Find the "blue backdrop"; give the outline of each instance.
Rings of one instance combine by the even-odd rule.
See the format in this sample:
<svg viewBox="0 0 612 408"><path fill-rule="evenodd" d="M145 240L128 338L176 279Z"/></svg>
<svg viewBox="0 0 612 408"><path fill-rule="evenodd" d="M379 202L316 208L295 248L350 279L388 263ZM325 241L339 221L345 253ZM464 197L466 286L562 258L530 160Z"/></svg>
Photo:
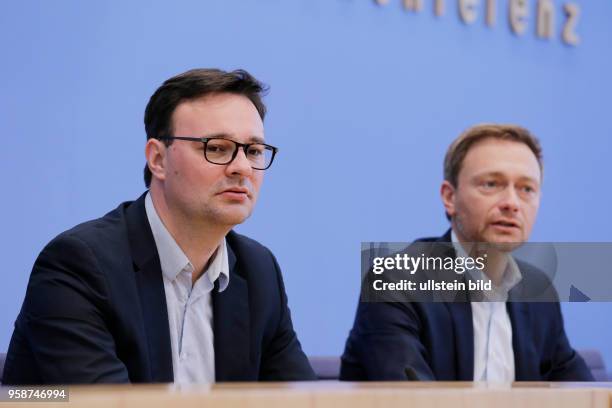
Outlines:
<svg viewBox="0 0 612 408"><path fill-rule="evenodd" d="M443 17L433 15L433 0L424 0L424 10L416 14L403 9L400 0L381 6L370 0L297 0L67 1L9 1L3 1L0 14L0 132L5 142L0 150L0 169L4 184L0 210L4 217L0 246L4 275L0 291L0 351L6 349L23 296L32 263L46 242L58 233L79 222L102 215L122 201L136 198L143 190L143 110L150 95L164 79L193 67L245 68L270 85L266 138L281 151L267 177L255 215L237 229L271 247L283 268L296 329L308 354L340 354L353 318L358 293L360 241L409 241L420 236L442 234L447 227L438 194L445 148L463 128L482 121L515 122L530 128L542 140L545 157L545 181L542 205L533 241L610 241L610 156L612 152L612 125L609 99L612 94L612 2L604 0L575 1L583 10L577 28L582 41L578 47L565 46L559 38L563 23L562 0L554 1L556 13L555 37L547 42L535 36L535 1L531 1L527 32L519 38L510 32L506 0L499 0L496 26L487 27L482 4L475 24L465 26L458 16L457 1L448 0ZM598 347L612 367L612 304L564 304L568 334L576 348Z"/></svg>

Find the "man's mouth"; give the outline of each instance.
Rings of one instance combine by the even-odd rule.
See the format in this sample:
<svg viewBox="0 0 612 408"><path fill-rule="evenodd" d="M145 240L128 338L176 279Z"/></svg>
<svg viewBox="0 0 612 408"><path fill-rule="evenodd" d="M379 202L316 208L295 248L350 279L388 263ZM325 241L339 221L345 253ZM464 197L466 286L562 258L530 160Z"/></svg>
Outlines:
<svg viewBox="0 0 612 408"><path fill-rule="evenodd" d="M250 191L246 188L238 187L234 187L222 191L222 193L229 192L235 193L239 193L248 194L249 192Z"/></svg>
<svg viewBox="0 0 612 408"><path fill-rule="evenodd" d="M220 192L219 195L234 200L239 200L241 201L245 199L250 196L249 190L247 188L243 187L231 187Z"/></svg>
<svg viewBox="0 0 612 408"><path fill-rule="evenodd" d="M513 229L514 228L518 229L520 228L520 224L515 221L511 220L498 220L493 222L490 224L496 227Z"/></svg>

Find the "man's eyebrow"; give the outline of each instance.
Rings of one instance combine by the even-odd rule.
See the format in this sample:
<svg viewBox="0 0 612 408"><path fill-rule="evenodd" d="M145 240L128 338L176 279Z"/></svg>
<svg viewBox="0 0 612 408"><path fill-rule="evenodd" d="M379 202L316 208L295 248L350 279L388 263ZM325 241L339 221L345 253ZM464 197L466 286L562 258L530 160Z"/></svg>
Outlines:
<svg viewBox="0 0 612 408"><path fill-rule="evenodd" d="M231 139L227 133L215 133L211 134L204 136L206 138L216 138L227 139Z"/></svg>
<svg viewBox="0 0 612 408"><path fill-rule="evenodd" d="M486 172L478 173L473 177L476 179L480 179L488 177L495 177L499 178L504 177L506 176L501 172L495 171L490 171Z"/></svg>
<svg viewBox="0 0 612 408"><path fill-rule="evenodd" d="M518 179L521 181L525 181L529 182L540 185L540 180L538 180L532 177L528 176L522 176Z"/></svg>
<svg viewBox="0 0 612 408"><path fill-rule="evenodd" d="M489 177L502 178L508 178L506 177L508 176L501 172L496 171L493 171L489 172L485 172L478 174L475 175L475 179L479 180L483 178ZM537 179L530 176L529 176L524 175L517 178L521 181L527 181L539 184L539 182Z"/></svg>
<svg viewBox="0 0 612 408"><path fill-rule="evenodd" d="M219 138L226 139L234 141L237 141L232 137L230 137L230 135L226 133L217 133L215 134L207 135L206 138ZM259 143L264 144L265 142L264 138L259 136L251 136L247 139L247 143Z"/></svg>
<svg viewBox="0 0 612 408"><path fill-rule="evenodd" d="M264 144L265 142L264 138L259 136L252 136L247 140L251 143L259 143Z"/></svg>

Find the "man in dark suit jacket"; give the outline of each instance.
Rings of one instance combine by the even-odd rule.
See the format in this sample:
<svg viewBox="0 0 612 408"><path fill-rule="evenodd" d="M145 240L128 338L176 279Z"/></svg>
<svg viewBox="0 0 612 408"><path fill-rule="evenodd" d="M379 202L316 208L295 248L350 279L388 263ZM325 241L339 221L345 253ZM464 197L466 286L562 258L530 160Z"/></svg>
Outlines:
<svg viewBox="0 0 612 408"><path fill-rule="evenodd" d="M465 252L476 243L484 243L497 250L489 253L487 265L499 265L485 270L488 279L498 288L505 288L505 303L475 301L469 293L459 291L454 299L438 302L409 301L382 301L360 302L342 359L341 380L412 380L555 381L586 381L594 379L581 357L571 348L565 333L560 307L553 289L542 272L525 263L508 258L508 253L528 239L539 205L542 164L540 144L528 131L517 126L481 125L467 130L450 146L445 159L445 178L440 192L452 228L441 238L421 240L419 251L426 246L422 242L430 242L432 250L424 255L432 257L446 256L457 257L456 247Z"/></svg>
<svg viewBox="0 0 612 408"><path fill-rule="evenodd" d="M43 249L33 268L23 306L18 317L8 351L3 377L4 384L99 383L120 383L311 380L316 379L293 329L280 269L270 250L230 229L250 216L265 170L270 166L277 148L264 144L262 122L266 111L260 97L262 85L244 71L226 72L206 69L189 71L166 81L151 98L145 114L147 134L145 181L150 190L134 202L126 202L103 217L80 225L59 235ZM178 258L186 262L175 271L169 266Z"/></svg>

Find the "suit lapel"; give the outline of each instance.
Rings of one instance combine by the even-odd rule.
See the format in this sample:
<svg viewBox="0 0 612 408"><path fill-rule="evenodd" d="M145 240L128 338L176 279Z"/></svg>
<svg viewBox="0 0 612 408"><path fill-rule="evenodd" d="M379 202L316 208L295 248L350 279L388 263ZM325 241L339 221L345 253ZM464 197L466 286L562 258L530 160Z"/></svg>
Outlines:
<svg viewBox="0 0 612 408"><path fill-rule="evenodd" d="M144 203L144 194L134 202L126 209L125 214L131 251L135 269L137 286L140 294L139 298L148 350L150 373L150 381L155 382L172 382L174 378L173 371L168 316L161 266L154 239L147 218Z"/></svg>
<svg viewBox="0 0 612 408"><path fill-rule="evenodd" d="M466 291L451 294L455 300L450 302L445 302L453 321L454 327L454 333L455 355L457 370L457 380L464 381L473 381L474 373L474 337L471 305ZM449 243L447 247L439 247L444 249L438 256L447 257L445 256L456 257L454 249L451 244L451 230L449 229L444 235L437 240L438 243ZM462 276L460 280L465 282L465 277Z"/></svg>
<svg viewBox="0 0 612 408"><path fill-rule="evenodd" d="M474 340L472 316L471 304L468 302L454 302L452 303L445 303L451 315L454 325L454 335L455 353L457 368L457 380L464 381L473 381L474 371Z"/></svg>
<svg viewBox="0 0 612 408"><path fill-rule="evenodd" d="M515 376L516 380L525 381L541 380L539 373L538 359L535 350L533 346L530 327L530 316L527 303L517 302L507 302L507 310L511 321L512 329L512 337L515 365Z"/></svg>
<svg viewBox="0 0 612 408"><path fill-rule="evenodd" d="M228 259L230 274L229 284L223 292L218 292L217 283L212 295L213 305L214 335L216 381L233 381L257 379L257 373L252 371L250 348L250 334L249 293L247 281L240 273L235 254L227 241Z"/></svg>

